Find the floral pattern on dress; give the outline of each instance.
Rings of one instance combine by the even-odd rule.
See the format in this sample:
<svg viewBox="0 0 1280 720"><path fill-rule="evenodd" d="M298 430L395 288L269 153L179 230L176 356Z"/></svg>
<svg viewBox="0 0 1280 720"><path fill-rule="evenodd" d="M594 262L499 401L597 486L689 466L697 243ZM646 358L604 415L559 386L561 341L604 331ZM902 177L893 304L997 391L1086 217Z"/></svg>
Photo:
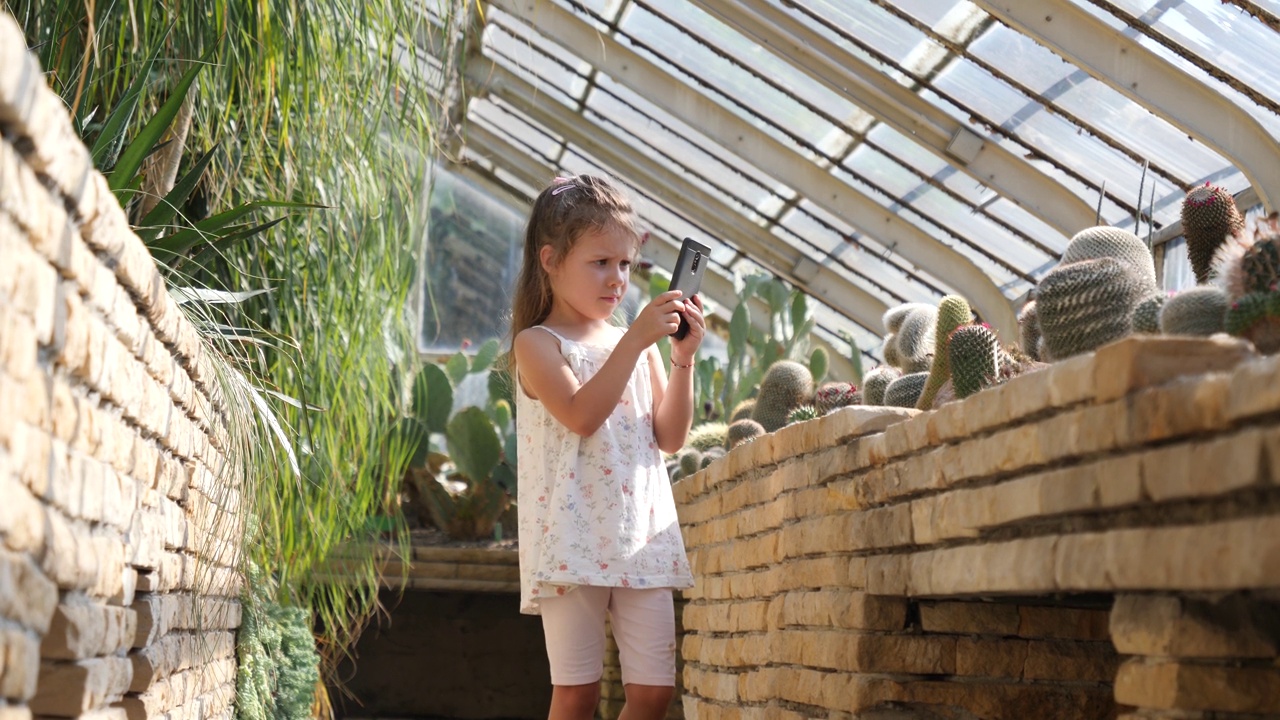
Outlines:
<svg viewBox="0 0 1280 720"><path fill-rule="evenodd" d="M578 585L649 588L660 587L685 588L693 585L669 480L653 431L653 397L647 352L641 356L613 413L595 433L585 439L564 426L539 402L517 389L519 559L521 583L520 612L539 615L538 597L563 594ZM547 328L542 328L558 339L562 353L579 383L586 383L603 364L614 348L570 341Z"/></svg>

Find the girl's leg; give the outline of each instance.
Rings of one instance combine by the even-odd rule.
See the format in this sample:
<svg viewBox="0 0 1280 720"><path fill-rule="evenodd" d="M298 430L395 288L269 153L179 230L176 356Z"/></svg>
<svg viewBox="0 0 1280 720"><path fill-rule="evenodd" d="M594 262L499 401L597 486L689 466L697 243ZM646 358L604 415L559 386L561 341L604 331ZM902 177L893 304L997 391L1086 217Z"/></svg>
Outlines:
<svg viewBox="0 0 1280 720"><path fill-rule="evenodd" d="M666 715L674 694L676 644L673 599L673 591L669 588L642 589L628 588L613 588L609 609L614 637L618 644L626 702L618 720L662 720Z"/></svg>
<svg viewBox="0 0 1280 720"><path fill-rule="evenodd" d="M553 691L549 720L593 720L597 708L605 647L605 619L611 588L603 587L579 586L562 596L543 597L539 602L551 674Z"/></svg>

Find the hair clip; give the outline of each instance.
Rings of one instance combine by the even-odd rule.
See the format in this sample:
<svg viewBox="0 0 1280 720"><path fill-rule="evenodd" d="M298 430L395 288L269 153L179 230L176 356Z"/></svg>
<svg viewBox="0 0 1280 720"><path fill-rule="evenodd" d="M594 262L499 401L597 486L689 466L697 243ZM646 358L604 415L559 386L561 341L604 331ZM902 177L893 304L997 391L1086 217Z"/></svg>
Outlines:
<svg viewBox="0 0 1280 720"><path fill-rule="evenodd" d="M567 190L572 189L576 186L571 180L560 185L551 191L551 196L555 196Z"/></svg>

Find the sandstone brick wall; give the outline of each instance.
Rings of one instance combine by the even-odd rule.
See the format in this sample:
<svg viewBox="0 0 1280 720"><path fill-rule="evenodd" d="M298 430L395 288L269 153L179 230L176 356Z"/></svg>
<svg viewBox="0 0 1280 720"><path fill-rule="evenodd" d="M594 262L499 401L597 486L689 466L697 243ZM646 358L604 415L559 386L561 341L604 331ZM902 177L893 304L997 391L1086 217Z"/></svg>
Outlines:
<svg viewBox="0 0 1280 720"><path fill-rule="evenodd" d="M226 442L211 366L196 332L167 291L155 265L73 131L65 107L48 87L15 22L0 12L0 718L89 717L108 719L231 717L235 675L234 632L238 625L239 490L223 464Z"/></svg>
<svg viewBox="0 0 1280 720"><path fill-rule="evenodd" d="M687 718L859 717L864 718L1251 718L1280 716L1280 677L1276 649L1280 576L1280 358L1256 358L1247 343L1134 337L932 411L852 408L754 440L675 486L696 581L683 616L684 708Z"/></svg>

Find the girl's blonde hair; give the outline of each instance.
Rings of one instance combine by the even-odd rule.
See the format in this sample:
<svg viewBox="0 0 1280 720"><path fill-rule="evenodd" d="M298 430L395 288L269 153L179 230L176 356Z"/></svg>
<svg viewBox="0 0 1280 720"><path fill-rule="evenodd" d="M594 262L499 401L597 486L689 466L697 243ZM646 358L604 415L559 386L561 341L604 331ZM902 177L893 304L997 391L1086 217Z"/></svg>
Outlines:
<svg viewBox="0 0 1280 720"><path fill-rule="evenodd" d="M640 238L633 208L625 193L606 178L589 175L579 175L558 179L540 193L534 202L526 228L522 264L515 286L510 337L512 341L521 332L544 321L552 308L553 297L550 279L540 260L541 247L552 246L554 262L558 263L569 253L577 239L587 232L595 230L616 229L632 234L639 246ZM513 374L515 370L514 353L508 353L508 363Z"/></svg>

